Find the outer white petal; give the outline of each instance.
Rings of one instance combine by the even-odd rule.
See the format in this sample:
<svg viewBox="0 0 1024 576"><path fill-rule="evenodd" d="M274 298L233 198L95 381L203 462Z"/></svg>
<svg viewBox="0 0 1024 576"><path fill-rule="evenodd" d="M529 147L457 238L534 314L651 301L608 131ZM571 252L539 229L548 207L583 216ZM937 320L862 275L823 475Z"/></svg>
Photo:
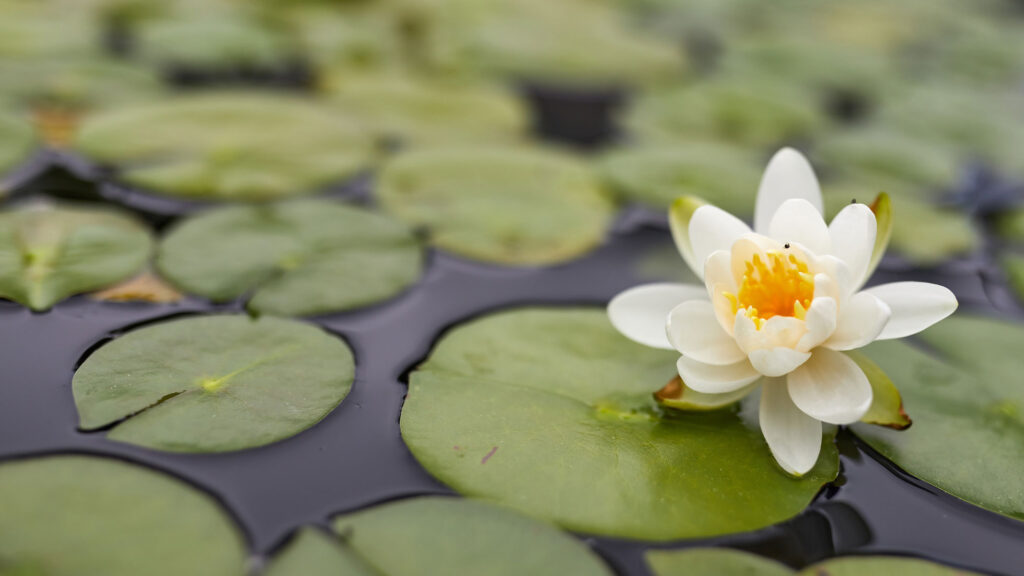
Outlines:
<svg viewBox="0 0 1024 576"><path fill-rule="evenodd" d="M791 399L784 379L770 379L763 383L759 415L761 429L771 451L779 465L790 474L800 476L811 470L816 464L820 451L822 439L821 423L807 415L796 406Z"/></svg>
<svg viewBox="0 0 1024 576"><path fill-rule="evenodd" d="M888 305L891 311L891 317L876 339L882 340L900 338L917 333L951 315L957 308L958 304L954 295L945 287L934 284L919 282L899 282L874 287L863 291L875 296Z"/></svg>
<svg viewBox="0 0 1024 576"><path fill-rule="evenodd" d="M878 338L891 317L891 310L885 303L869 292L858 292L845 302L839 316L836 330L823 345L834 350L853 350L865 346Z"/></svg>
<svg viewBox="0 0 1024 576"><path fill-rule="evenodd" d="M797 344L796 349L803 352L807 352L825 342L836 330L838 321L837 317L838 313L836 301L829 297L819 297L813 299L811 305L807 311L805 319L806 331Z"/></svg>
<svg viewBox="0 0 1024 576"><path fill-rule="evenodd" d="M767 349L755 350L749 354L750 362L757 371L766 376L773 377L783 376L791 372L800 366L810 358L812 354L805 352L800 352L791 348L779 347Z"/></svg>
<svg viewBox="0 0 1024 576"><path fill-rule="evenodd" d="M815 351L811 359L790 374L787 379L789 394L796 405L804 412L815 419L834 424L848 424L858 421L870 408L873 396L871 385L863 372L857 364L843 353L823 348Z"/></svg>
<svg viewBox="0 0 1024 576"><path fill-rule="evenodd" d="M737 239L751 232L747 224L734 216L714 206L706 205L700 207L694 212L689 225L689 233L694 262L703 264L713 252L720 250L728 250ZM702 265L698 264L694 272L703 279L704 271Z"/></svg>
<svg viewBox="0 0 1024 576"><path fill-rule="evenodd" d="M842 209L827 228L831 239L831 254L846 264L855 290L861 287L867 279L867 274L875 243L877 231L877 224L874 214L868 206L861 204L851 204Z"/></svg>
<svg viewBox="0 0 1024 576"><path fill-rule="evenodd" d="M761 378L761 374L756 371L746 359L734 364L721 366L705 364L682 355L677 362L677 368L681 379L686 386L698 392L710 394L720 394L736 391L749 385Z"/></svg>
<svg viewBox="0 0 1024 576"><path fill-rule="evenodd" d="M819 254L829 254L831 250L831 241L828 228L823 219L820 208L801 198L788 199L782 204L773 216L769 225L769 236L782 243L798 243L814 253Z"/></svg>
<svg viewBox="0 0 1024 576"><path fill-rule="evenodd" d="M819 214L823 214L823 202L820 187L811 165L801 153L791 148L783 148L776 153L769 162L759 186L755 209L755 230L762 234L768 234L770 223L778 208L787 200L793 198L803 198L816 208Z"/></svg>
<svg viewBox="0 0 1024 576"><path fill-rule="evenodd" d="M674 349L666 335L665 324L670 312L682 302L690 300L707 300L707 294L703 286L668 283L657 283L634 287L626 290L615 296L610 302L607 309L610 321L617 330L630 339L647 346L665 349Z"/></svg>
<svg viewBox="0 0 1024 576"><path fill-rule="evenodd" d="M734 339L718 324L712 304L707 301L691 300L683 303L673 309L668 315L667 335L674 348L682 354L700 362L717 365L733 364L743 359L745 355L739 348Z"/></svg>

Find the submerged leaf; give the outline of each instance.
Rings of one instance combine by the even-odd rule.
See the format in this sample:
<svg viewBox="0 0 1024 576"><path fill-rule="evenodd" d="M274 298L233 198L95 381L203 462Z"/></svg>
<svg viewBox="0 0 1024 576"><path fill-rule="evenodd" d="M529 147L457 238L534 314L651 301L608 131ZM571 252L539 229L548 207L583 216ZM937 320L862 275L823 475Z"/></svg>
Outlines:
<svg viewBox="0 0 1024 576"><path fill-rule="evenodd" d="M141 270L149 259L152 248L152 239L148 231L132 218L112 210L68 207L30 206L0 213L0 296L16 301L35 310L46 310L62 299L78 293L100 289L125 279Z"/></svg>
<svg viewBox="0 0 1024 576"><path fill-rule="evenodd" d="M927 354L904 342L894 341L878 342L864 349L865 353L885 371L899 389L907 408L914 416L914 426L901 432L862 424L854 426L854 432L884 456L912 475L970 503L1015 518L1024 519L1024 491L1019 480L1024 473L1024 420L1021 413L1024 391L1020 385L1018 356L1024 345L1024 329L1016 325L978 318L954 316L922 333L920 337L940 356Z"/></svg>
<svg viewBox="0 0 1024 576"><path fill-rule="evenodd" d="M794 516L838 473L838 458L830 432L824 434L822 456L817 466L801 479L793 479L777 467L759 429L754 398L737 411L663 413L650 396L674 375L677 353L644 347L620 337L601 309L565 309L525 309L493 314L452 330L437 344L428 361L412 373L401 420L402 435L415 457L431 473L460 492L490 499L579 532L655 540L704 537L758 529Z"/></svg>
<svg viewBox="0 0 1024 576"><path fill-rule="evenodd" d="M549 575L611 576L612 572L586 545L546 524L480 501L442 497L420 497L386 504L338 517L333 522L334 529L350 550L372 567L370 574L386 574L390 576L428 576L438 574L486 574L490 576Z"/></svg>
<svg viewBox="0 0 1024 576"><path fill-rule="evenodd" d="M243 576L246 551L242 535L213 498L164 474L113 459L82 456L49 456L0 463L0 502L4 502L0 520L0 573L54 576L102 575L107 576L182 576Z"/></svg>
<svg viewBox="0 0 1024 576"><path fill-rule="evenodd" d="M389 164L380 177L378 196L387 210L409 224L425 227L432 242L439 247L469 258L511 265L545 265L569 260L586 252L601 242L614 208L587 167L559 153L498 148L479 150L435 150L405 154Z"/></svg>
<svg viewBox="0 0 1024 576"><path fill-rule="evenodd" d="M421 274L421 249L408 227L386 216L328 201L306 200L278 204L230 207L212 210L186 220L172 230L161 243L157 258L159 271L180 288L216 301L226 301L249 295L248 308L254 312L282 315L306 315L336 312L368 305L391 298L415 282Z"/></svg>
<svg viewBox="0 0 1024 576"><path fill-rule="evenodd" d="M364 128L337 111L297 97L245 94L228 92L178 98L154 104L125 108L89 117L80 128L74 146L91 159L117 168L114 176L127 184L163 194L201 199L264 200L313 192L324 186L341 182L370 167L376 156L375 141Z"/></svg>
<svg viewBox="0 0 1024 576"><path fill-rule="evenodd" d="M268 317L253 319L246 316L209 316L172 320L129 332L96 350L75 373L72 385L81 428L91 430L112 427L108 434L111 439L174 452L221 452L259 446L288 438L314 425L334 409L348 393L354 378L353 356L344 342L309 324Z"/></svg>

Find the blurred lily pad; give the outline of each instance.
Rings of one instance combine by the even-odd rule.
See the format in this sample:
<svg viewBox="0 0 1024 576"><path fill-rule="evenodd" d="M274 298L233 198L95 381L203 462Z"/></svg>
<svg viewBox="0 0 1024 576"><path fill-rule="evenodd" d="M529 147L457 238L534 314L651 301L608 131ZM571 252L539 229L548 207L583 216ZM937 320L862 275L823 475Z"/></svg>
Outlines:
<svg viewBox="0 0 1024 576"><path fill-rule="evenodd" d="M861 576L869 574L898 574L908 576L968 576L974 573L952 568L924 560L906 557L868 556L858 556L835 558L817 563L797 571L775 561L749 553L735 550L718 548L695 548L682 550L652 550L645 554L655 576Z"/></svg>
<svg viewBox="0 0 1024 576"><path fill-rule="evenodd" d="M586 545L548 525L479 501L442 497L421 497L385 504L336 518L333 525L344 545L371 566L366 575L385 574L392 576L427 576L437 574L486 574L491 576L544 575L610 576L612 572Z"/></svg>
<svg viewBox="0 0 1024 576"><path fill-rule="evenodd" d="M19 164L27 159L33 150L36 143L32 128L30 124L18 118L4 115L0 115L0 196L5 195L8 191L3 189L3 177Z"/></svg>
<svg viewBox="0 0 1024 576"><path fill-rule="evenodd" d="M492 148L488 149L444 149L404 154L388 165L379 178L378 197L386 210L412 225L425 228L431 242L441 248L472 259L511 265L541 265L557 263L582 255L600 243L613 214L613 204L601 188L597 179L584 164L555 152L515 149Z"/></svg>
<svg viewBox="0 0 1024 576"><path fill-rule="evenodd" d="M864 350L888 375L899 389L908 412L914 416L914 426L900 432L873 426L855 425L854 432L880 453L914 476L968 502L1001 514L1024 520L1024 490L1018 480L1024 472L1024 422L1021 415L1024 392L1019 385L1019 364L1016 360L1024 343L1024 329L1011 324L974 317L955 316L931 328L919 337L938 355L930 355L904 342L890 341L876 343Z"/></svg>
<svg viewBox="0 0 1024 576"><path fill-rule="evenodd" d="M124 108L87 118L73 145L92 160L115 167L116 178L132 186L163 194L201 199L266 200L312 192L327 185L341 182L373 164L376 152L375 140L356 122L332 109L297 97L235 93L228 92L183 97L150 105Z"/></svg>
<svg viewBox="0 0 1024 576"><path fill-rule="evenodd" d="M134 32L138 46L138 54L142 59L162 65L184 66L202 69L228 69L236 67L280 66L296 56L297 48L286 34L262 24L253 17L247 17L243 10L204 9L197 12L181 10L176 14L144 20L138 23Z"/></svg>
<svg viewBox="0 0 1024 576"><path fill-rule="evenodd" d="M438 479L467 495L489 499L579 532L652 540L707 537L758 529L797 515L838 472L838 458L830 432L824 434L822 456L816 468L798 480L778 469L758 428L756 398L744 403L740 409L680 414L661 411L651 395L675 376L676 352L653 349L628 341L614 330L602 309L563 309L522 309L490 315L452 330L436 346L429 359L413 373L401 420L402 436L419 462Z"/></svg>
<svg viewBox="0 0 1024 576"><path fill-rule="evenodd" d="M5 504L0 519L0 574L70 576L97 574L109 576L131 576L142 574L157 576L243 576L246 552L242 535L213 498L163 474L113 459L82 456L49 456L0 463L0 500Z"/></svg>
<svg viewBox="0 0 1024 576"><path fill-rule="evenodd" d="M347 394L354 379L354 360L346 343L310 324L269 317L254 319L245 316L210 316L172 320L131 331L96 350L75 373L72 385L82 430L110 428L109 439L175 452L222 452L264 445L293 436L317 423L335 408Z"/></svg>
<svg viewBox="0 0 1024 576"><path fill-rule="evenodd" d="M607 154L600 165L612 188L629 200L637 201L660 210L666 210L677 197L684 195L697 196L731 213L750 216L761 174L759 158L738 148L716 143L694 143L689 145L645 146L623 149Z"/></svg>
<svg viewBox="0 0 1024 576"><path fill-rule="evenodd" d="M854 174L864 181L894 181L906 183L918 197L940 191L955 184L958 170L962 165L962 160L945 144L911 136L901 131L884 126L873 127L843 131L836 131L820 142L816 155L823 165L839 173Z"/></svg>
<svg viewBox="0 0 1024 576"><path fill-rule="evenodd" d="M248 295L248 307L252 312L282 315L307 315L344 311L389 299L416 282L421 272L422 249L407 226L386 216L328 201L305 200L285 203L220 208L209 211L182 222L166 235L159 248L156 265L162 274L183 290L217 301L227 301Z"/></svg>
<svg viewBox="0 0 1024 576"><path fill-rule="evenodd" d="M11 60L0 62L0 101L11 108L26 109L45 107L53 107L85 111L155 100L165 94L158 75L146 68L93 58L56 58L50 59Z"/></svg>
<svg viewBox="0 0 1024 576"><path fill-rule="evenodd" d="M393 76L351 79L348 74L341 74L330 86L331 99L348 113L358 116L386 137L411 145L501 142L513 142L524 138L527 132L527 114L517 98L496 88L430 83Z"/></svg>
<svg viewBox="0 0 1024 576"><path fill-rule="evenodd" d="M109 209L103 209L33 205L0 213L0 297L11 299L37 311L48 309L61 300L75 294L104 288L132 276L141 270L149 260L153 243L149 231L131 217Z"/></svg>

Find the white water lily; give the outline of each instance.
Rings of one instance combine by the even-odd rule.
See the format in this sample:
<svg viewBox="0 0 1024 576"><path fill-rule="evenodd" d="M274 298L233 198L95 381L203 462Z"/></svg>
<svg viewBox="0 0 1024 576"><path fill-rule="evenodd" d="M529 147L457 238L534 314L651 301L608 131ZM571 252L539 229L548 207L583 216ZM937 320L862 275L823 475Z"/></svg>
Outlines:
<svg viewBox="0 0 1024 576"><path fill-rule="evenodd" d="M856 203L846 206L827 226L823 218L823 203L818 181L808 161L798 152L786 147L771 159L760 183L755 209L754 229L723 210L688 199L679 199L670 217L674 239L685 261L704 282L704 286L665 284L641 285L617 295L607 307L611 321L626 337L646 345L681 352L677 367L682 382L713 405L732 403L761 385L760 426L777 463L790 474L801 475L812 469L819 458L823 422L842 425L859 421L872 405L872 386L858 365L844 353L876 341L913 335L955 312L957 298L943 286L918 282L902 282L861 289L875 268L888 240L888 227L880 231L872 208Z"/></svg>

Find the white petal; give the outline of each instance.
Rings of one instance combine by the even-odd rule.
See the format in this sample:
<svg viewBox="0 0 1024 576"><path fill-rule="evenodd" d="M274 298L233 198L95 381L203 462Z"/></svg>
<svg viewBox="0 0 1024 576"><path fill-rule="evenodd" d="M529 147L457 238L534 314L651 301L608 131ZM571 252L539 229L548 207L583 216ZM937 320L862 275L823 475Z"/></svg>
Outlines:
<svg viewBox="0 0 1024 576"><path fill-rule="evenodd" d="M891 317L891 312L888 306L875 296L867 292L858 292L845 302L839 316L835 332L831 336L823 345L834 350L853 350L863 347L877 339Z"/></svg>
<svg viewBox="0 0 1024 576"><path fill-rule="evenodd" d="M721 285L728 292L736 293L738 285L733 275L731 267L731 252L727 250L720 250L712 253L707 259L704 265L704 280L709 294L714 294L713 289L715 285Z"/></svg>
<svg viewBox="0 0 1024 576"><path fill-rule="evenodd" d="M847 265L855 289L860 288L867 279L868 268L874 248L877 231L877 224L874 214L868 206L861 204L851 204L842 209L827 228L831 239L831 254Z"/></svg>
<svg viewBox="0 0 1024 576"><path fill-rule="evenodd" d="M666 335L665 324L670 312L682 302L695 299L706 300L708 295L702 286L667 283L658 283L638 286L622 292L613 298L607 308L610 321L617 330L630 339L647 346L665 349L674 349Z"/></svg>
<svg viewBox="0 0 1024 576"><path fill-rule="evenodd" d="M736 311L731 301L725 295L726 291L735 293L735 289L731 290L727 290L725 286L721 284L717 284L711 288L711 298L716 317L721 327L731 336L734 334L734 328Z"/></svg>
<svg viewBox="0 0 1024 576"><path fill-rule="evenodd" d="M763 339L758 330L753 320L749 318L746 310L742 309L736 312L734 319L733 337L742 351L748 354L756 350L763 348Z"/></svg>
<svg viewBox="0 0 1024 576"><path fill-rule="evenodd" d="M784 316L774 316L766 321L758 331L763 339L762 344L756 348L768 348L781 347L794 348L806 331L806 325L804 321L794 317Z"/></svg>
<svg viewBox="0 0 1024 576"><path fill-rule="evenodd" d="M917 333L951 315L957 308L958 304L954 295L945 287L934 284L919 282L897 282L870 288L864 291L875 296L887 304L891 311L891 317L876 339L882 340L900 338Z"/></svg>
<svg viewBox="0 0 1024 576"><path fill-rule="evenodd" d="M784 376L799 367L811 357L810 353L798 351L790 348L780 347L767 349L755 350L748 355L752 365L757 371L766 376L773 377Z"/></svg>
<svg viewBox="0 0 1024 576"><path fill-rule="evenodd" d="M669 313L667 327L668 339L677 351L697 361L709 364L722 365L733 364L743 359L745 355L739 348L734 340L718 323L711 302L691 300L680 304Z"/></svg>
<svg viewBox="0 0 1024 576"><path fill-rule="evenodd" d="M794 403L804 412L815 419L832 424L848 424L858 421L870 408L873 396L871 386L866 376L857 364L843 353L823 348L815 351L811 359L790 374L787 379L789 393Z"/></svg>
<svg viewBox="0 0 1024 576"><path fill-rule="evenodd" d="M713 252L720 250L729 250L735 241L741 237L751 232L747 224L730 214L714 206L705 205L698 208L694 213L690 221L689 229L690 243L695 263L704 263ZM695 271L702 279L704 271L702 266L698 265Z"/></svg>
<svg viewBox="0 0 1024 576"><path fill-rule="evenodd" d="M768 234L771 221L779 207L788 199L799 198L806 200L817 209L819 215L823 213L823 202L819 184L812 168L806 158L799 152L791 148L783 148L776 153L769 162L759 186L755 209L755 230L762 234Z"/></svg>
<svg viewBox="0 0 1024 576"><path fill-rule="evenodd" d="M783 203L772 217L769 227L769 236L782 243L797 243L816 254L829 254L831 250L831 242L828 229L822 217L820 207L816 207L806 200L799 198L787 200Z"/></svg>
<svg viewBox="0 0 1024 576"><path fill-rule="evenodd" d="M760 404L759 415L761 429L771 451L779 465L789 473L798 476L805 474L815 466L820 452L822 439L820 422L808 416L793 404L784 379L770 379L763 384Z"/></svg>
<svg viewBox="0 0 1024 576"><path fill-rule="evenodd" d="M817 297L812 300L811 305L807 311L805 318L806 331L797 344L796 349L804 352L809 351L825 342L833 334L837 327L837 319L838 311L835 299L828 297Z"/></svg>
<svg viewBox="0 0 1024 576"><path fill-rule="evenodd" d="M699 276L700 272L699 268L704 263L695 261L689 235L689 226L691 218L697 209L706 204L701 200L691 196L681 196L676 199L669 208L668 219L672 236L679 252L690 269L694 271Z"/></svg>
<svg viewBox="0 0 1024 576"><path fill-rule="evenodd" d="M698 392L710 394L719 394L731 392L746 387L761 378L761 374L754 370L746 359L734 364L721 366L705 364L682 355L677 362L677 368L681 379L686 386Z"/></svg>

